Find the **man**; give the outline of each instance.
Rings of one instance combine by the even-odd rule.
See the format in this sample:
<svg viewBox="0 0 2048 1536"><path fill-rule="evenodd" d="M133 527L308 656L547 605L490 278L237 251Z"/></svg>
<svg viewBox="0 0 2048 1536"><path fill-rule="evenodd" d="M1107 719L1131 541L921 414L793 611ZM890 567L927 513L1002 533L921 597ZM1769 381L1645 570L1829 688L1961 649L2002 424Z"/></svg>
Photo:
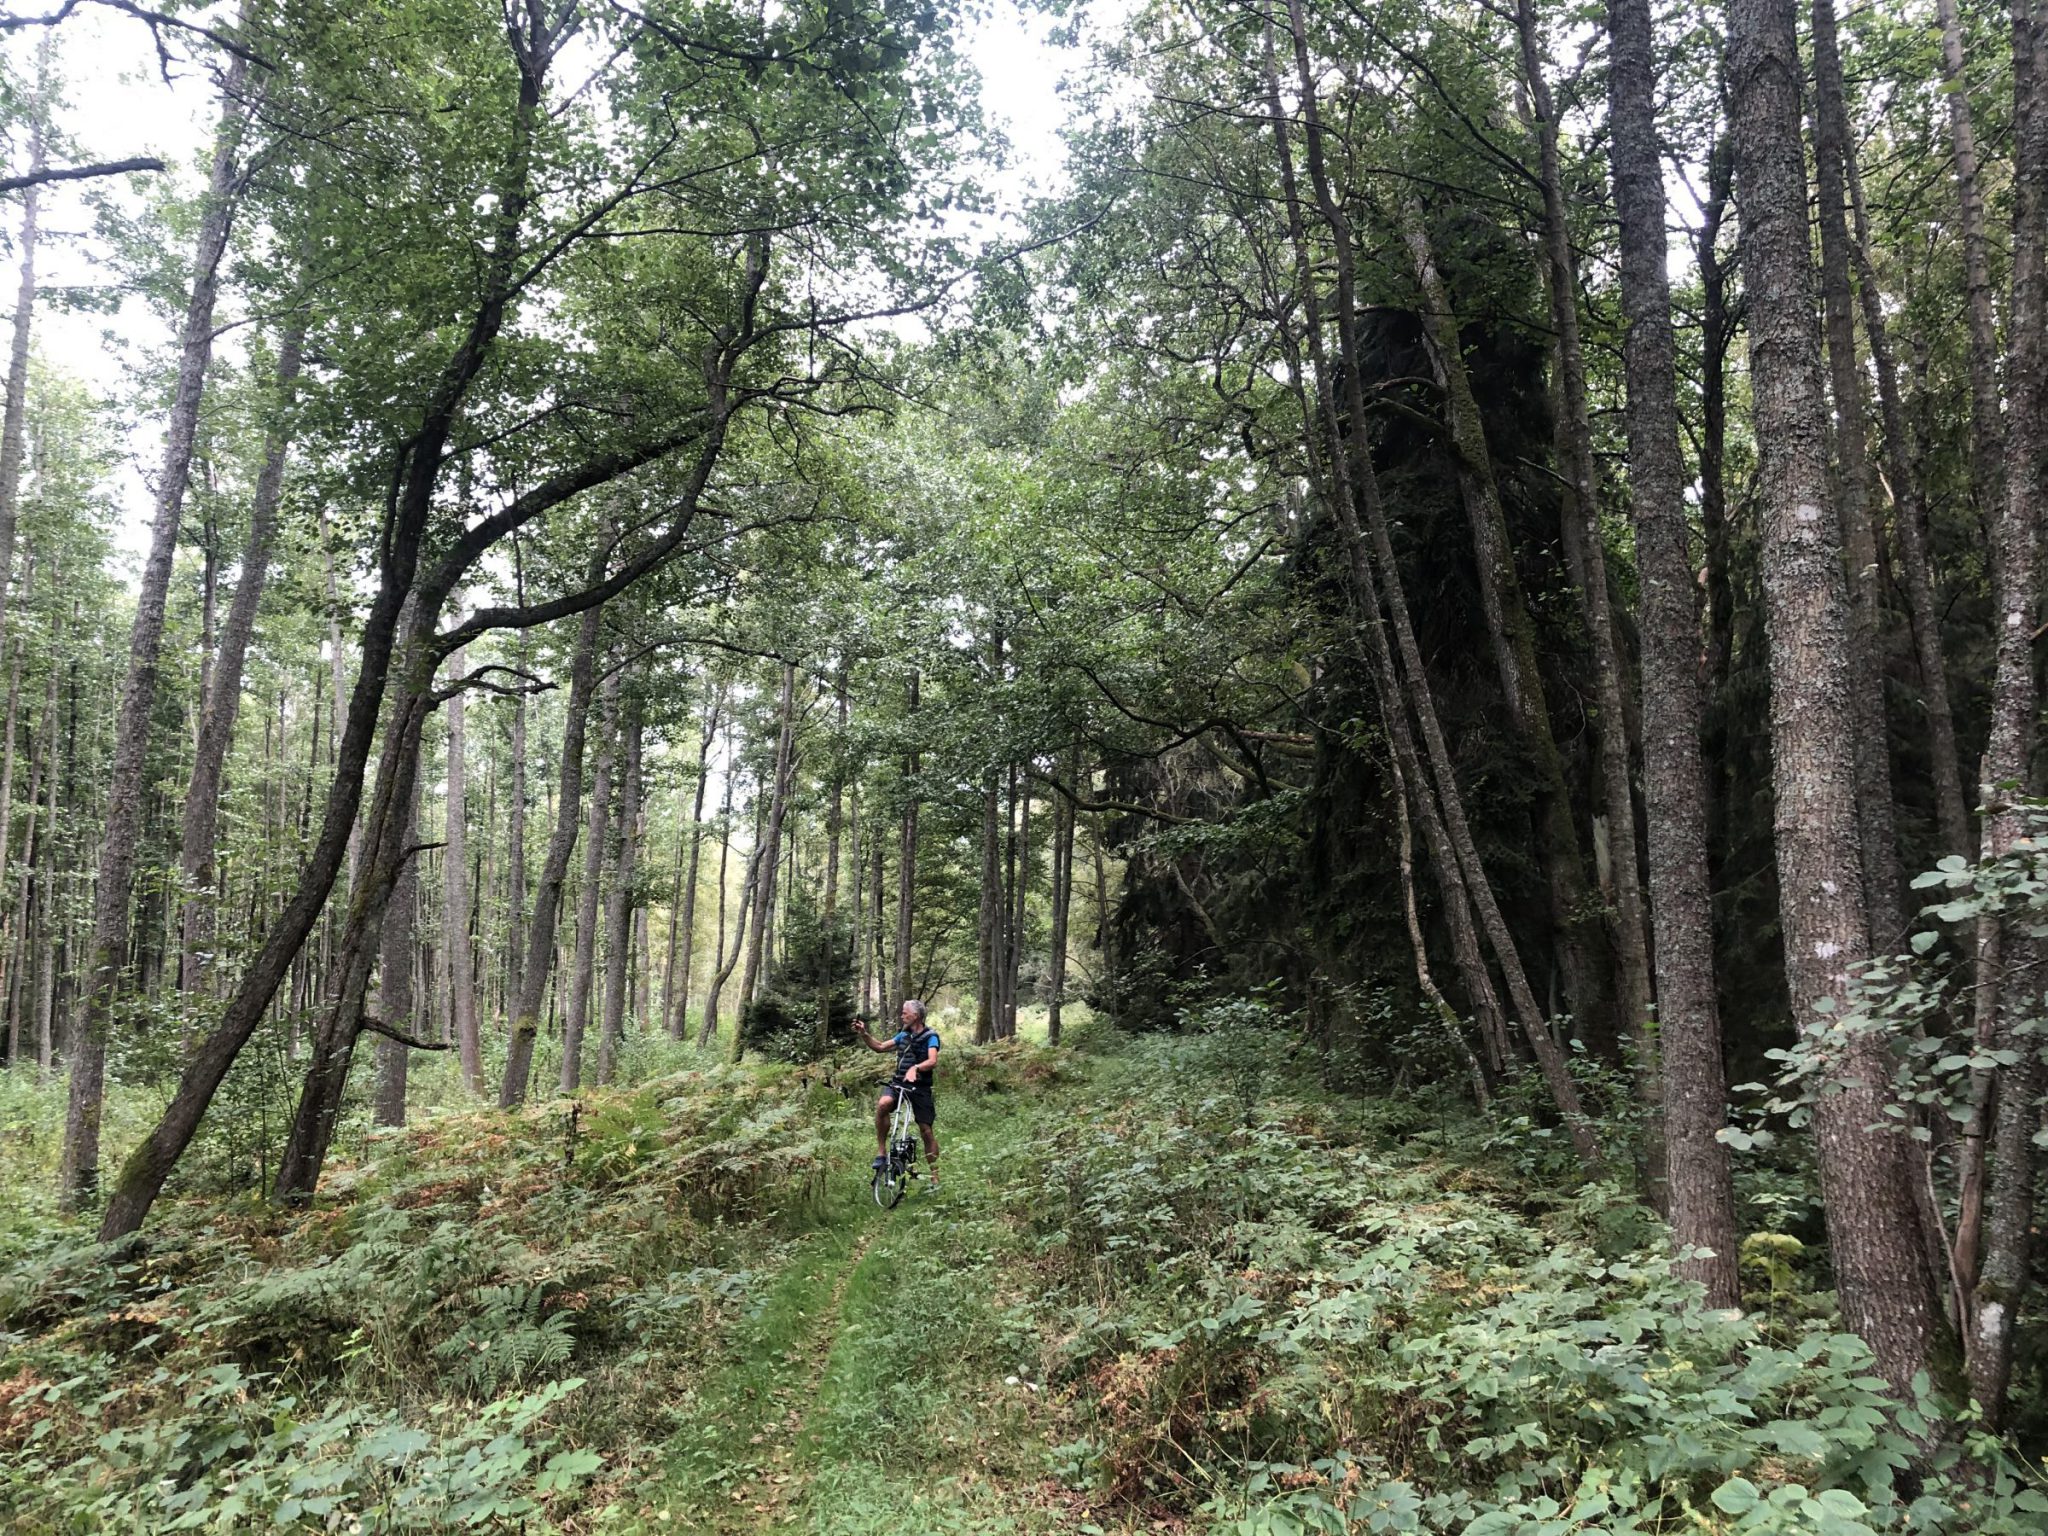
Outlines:
<svg viewBox="0 0 2048 1536"><path fill-rule="evenodd" d="M908 1093L912 1113L920 1131L930 1171L930 1188L936 1192L940 1188L937 1164L939 1152L934 1130L935 1111L933 1084L940 1045L939 1035L926 1024L926 1009L922 1000L910 999L901 1004L901 1029L887 1041L873 1038L864 1019L855 1019L855 1029L870 1051L896 1053L897 1074L878 1099L874 1116L878 1152L873 1166L879 1169L886 1166L888 1129L900 1093Z"/></svg>

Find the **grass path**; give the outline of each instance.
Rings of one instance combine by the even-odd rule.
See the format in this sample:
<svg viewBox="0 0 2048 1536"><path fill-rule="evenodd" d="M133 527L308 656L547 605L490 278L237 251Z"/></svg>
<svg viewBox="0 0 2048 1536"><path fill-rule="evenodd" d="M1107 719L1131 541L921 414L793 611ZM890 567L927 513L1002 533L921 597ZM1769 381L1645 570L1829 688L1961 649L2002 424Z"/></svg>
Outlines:
<svg viewBox="0 0 2048 1536"><path fill-rule="evenodd" d="M1031 1422L1029 1390L1008 1385L987 1361L1003 1335L997 1296L1016 1277L988 1184L1031 1133L1028 1107L1015 1096L946 1095L942 1086L940 1129L945 1188L936 1193L920 1178L897 1209L881 1211L867 1193L868 1131L851 1103L839 1172L809 1230L799 1236L691 1411L692 1427L670 1443L666 1484L655 1498L667 1528L727 1536L774 1530L857 1536L870 1532L1032 1533L1057 1529L1039 1494L1046 1442Z"/></svg>

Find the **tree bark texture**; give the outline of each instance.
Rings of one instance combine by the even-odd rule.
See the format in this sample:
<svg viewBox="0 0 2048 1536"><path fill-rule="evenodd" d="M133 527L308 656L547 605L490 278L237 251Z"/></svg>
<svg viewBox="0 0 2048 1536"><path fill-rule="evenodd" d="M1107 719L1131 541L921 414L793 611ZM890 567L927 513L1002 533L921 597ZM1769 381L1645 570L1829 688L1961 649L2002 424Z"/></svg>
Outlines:
<svg viewBox="0 0 2048 1536"><path fill-rule="evenodd" d="M17 301L11 325L4 415L0 415L0 641L8 634L6 616L17 532L20 482L25 449L25 427L32 331L37 291L36 256L39 232L40 189L33 181L23 193L22 223L19 239L20 262ZM30 127L30 173L40 173L46 166L46 110L52 35L47 35L38 55L38 80Z"/></svg>
<svg viewBox="0 0 2048 1536"><path fill-rule="evenodd" d="M1611 157L1620 231L1629 468L1638 578L1649 895L1654 932L1669 1212L1683 1273L1702 1284L1713 1307L1739 1307L1738 1237L1728 1148L1717 1137L1725 1122L1727 1092L1715 984L1706 828L1707 786L1701 754L1702 692L1698 660L1700 629L1688 543L1685 466L1679 441L1674 330L1671 317L1661 141L1655 117L1656 72L1650 0L1609 0Z"/></svg>
<svg viewBox="0 0 2048 1536"><path fill-rule="evenodd" d="M2004 428L1999 383L1999 353L1987 217L1982 189L1958 0L1935 0L1942 41L1942 63L1964 256L1971 395L1972 489L1983 525L1994 525L2004 506Z"/></svg>
<svg viewBox="0 0 2048 1536"><path fill-rule="evenodd" d="M680 917L674 920L680 928L680 954L676 964L668 1005L670 1035L678 1041L686 1037L688 1004L693 974L698 878L710 750L719 729L725 689L721 686L708 708L699 751L690 830L687 869L683 879ZM721 861L720 880L724 879L724 867Z"/></svg>
<svg viewBox="0 0 2048 1536"><path fill-rule="evenodd" d="M2042 520L2048 513L2048 184L2048 19L2032 0L2012 0L2012 29L2015 161L2012 287L2005 380L2007 399L2003 507L1994 538L1997 634L1990 731L1981 771L1982 860L2010 859L2025 830L2019 802L2028 785L2039 697L2032 641L2039 608ZM2020 1291L2014 1278L2025 1274L2032 1203L2031 1148L2021 1153L2017 1120L2033 1120L2030 1089L2039 1067L2023 1066L1998 1077L1988 1069L1972 1072L1968 1111L1957 1152L1959 1192L1954 1268L1965 1306L1965 1355L1972 1386L1989 1418L2002 1418ZM1992 914L1978 921L1975 1038L1978 1051L1996 1048L2028 1005L2024 978L2031 949L2018 926ZM2000 1156L1994 1169L1989 1156L1995 1136ZM2014 1122L2001 1106L2013 1099ZM1987 1226L1986 1206L1999 1213Z"/></svg>
<svg viewBox="0 0 2048 1536"><path fill-rule="evenodd" d="M915 896L919 804L916 779L919 772L919 756L914 750L906 757L904 767L905 804L900 825L897 896L891 1017L911 995L911 950ZM919 710L920 680L914 671L909 684L908 715L914 721Z"/></svg>
<svg viewBox="0 0 2048 1536"><path fill-rule="evenodd" d="M1829 477L1826 401L1822 385L1799 104L1801 73L1791 0L1732 0L1729 10L1737 207L1744 226L1743 261L1749 296L1750 355L1760 464L1761 560L1769 647L1776 842L1787 971L1795 1022L1833 1061L1837 1091L1820 1098L1813 1112L1832 1255L1844 1317L1871 1347L1881 1375L1909 1401L1914 1377L1928 1362L1940 1316L1913 1209L1904 1138L1883 1130L1891 1066L1882 1044L1868 1035L1832 1040L1830 1024L1848 1014L1850 970L1871 953L1856 797L1856 740L1849 673L1849 597Z"/></svg>
<svg viewBox="0 0 2048 1536"><path fill-rule="evenodd" d="M1846 198L1845 159L1849 137L1833 0L1811 0L1816 89L1814 94L1815 160L1821 243L1821 282L1830 388L1833 400L1839 519L1848 564L1850 705L1856 738L1857 799L1865 886L1873 944L1882 952L1896 947L1904 938L1884 690L1886 655L1863 375L1857 355Z"/></svg>

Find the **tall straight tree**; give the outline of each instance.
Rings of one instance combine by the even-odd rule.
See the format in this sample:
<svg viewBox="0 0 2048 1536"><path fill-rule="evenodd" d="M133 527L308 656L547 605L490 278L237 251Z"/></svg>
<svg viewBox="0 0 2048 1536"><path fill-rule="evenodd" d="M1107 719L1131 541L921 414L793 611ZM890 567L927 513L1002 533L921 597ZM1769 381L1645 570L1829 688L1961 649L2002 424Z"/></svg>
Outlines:
<svg viewBox="0 0 2048 1536"><path fill-rule="evenodd" d="M611 1083L622 1041L629 969L638 904L637 871L640 840L644 730L644 703L637 685L627 689L621 727L623 774L613 837L613 873L607 908L606 986L598 1046L597 1083Z"/></svg>
<svg viewBox="0 0 2048 1536"><path fill-rule="evenodd" d="M897 899L892 982L893 996L886 1001L892 1013L911 995L911 954L918 845L919 796L917 780L920 769L920 756L914 747L904 756L904 803L900 827L897 884ZM920 676L914 669L909 680L907 707L908 730L916 731L920 698Z"/></svg>
<svg viewBox="0 0 2048 1536"><path fill-rule="evenodd" d="M608 671L600 690L602 719L599 749L592 776L587 822L583 840L584 856L579 888L567 1002L563 1018L560 1088L564 1094L574 1094L581 1086L583 1045L596 981L595 962L607 837L612 815L613 783L618 750L620 672L615 668Z"/></svg>
<svg viewBox="0 0 2048 1536"><path fill-rule="evenodd" d="M98 1186L101 1117L107 1047L127 958L131 901L140 841L146 757L172 569L197 437L198 417L215 336L214 314L220 272L242 187L242 144L247 115L247 61L239 52L229 61L222 87L222 107L193 256L192 277L180 334L178 371L157 483L153 523L130 635L129 662L119 701L94 895L94 920L87 997L73 1052L60 1181L63 1202L72 1209L89 1199Z"/></svg>
<svg viewBox="0 0 2048 1536"><path fill-rule="evenodd" d="M210 967L216 917L216 846L221 779L242 691L245 660L253 636L271 559L290 446L285 420L300 373L305 330L304 314L293 314L281 337L271 387L274 418L266 433L264 459L254 491L240 574L207 683L181 819L180 869L183 898L180 986L188 992L199 990Z"/></svg>
<svg viewBox="0 0 2048 1536"><path fill-rule="evenodd" d="M1872 953L1864 894L1849 642L1849 597L1828 460L1828 429L1809 237L1804 143L1800 130L1801 67L1791 0L1731 0L1729 26L1736 202L1742 225L1759 474L1764 614L1768 635L1777 858L1787 974L1795 1020L1812 1045L1830 1057L1832 1089L1813 1110L1832 1259L1845 1320L1869 1343L1881 1374L1907 1400L1934 1347L1941 1315L1915 1215L1904 1140L1884 1129L1891 1065L1882 1041L1869 1032L1837 1033L1830 1024L1848 1016L1851 970Z"/></svg>
<svg viewBox="0 0 2048 1536"><path fill-rule="evenodd" d="M1524 75L1536 121L1542 201L1543 264L1556 344L1561 439L1569 488L1564 517L1583 552L1583 570L1577 585L1594 663L1597 748L1608 844L1614 942L1624 1026L1636 1044L1638 1087L1649 1123L1645 1149L1649 1192L1654 1203L1664 1206L1663 1137L1660 1125L1662 1089L1657 1035L1649 1026L1654 998L1637 848L1629 727L1633 709L1609 593L1605 545L1599 521L1599 483L1578 304L1578 270L1571 237L1560 157L1558 116L1543 58L1534 0L1517 0L1517 24Z"/></svg>
<svg viewBox="0 0 2048 1536"><path fill-rule="evenodd" d="M731 1061L738 1062L745 1051L748 1011L756 998L756 988L769 961L767 950L768 922L776 897L783 831L789 804L794 771L795 691L796 666L784 663L777 714L778 727L774 766L765 826L757 850L753 881L758 888L746 948L746 957L730 1054Z"/></svg>
<svg viewBox="0 0 2048 1536"><path fill-rule="evenodd" d="M415 1034L413 1023L417 1008L414 965L418 950L418 854L406 854L383 919L379 971L378 1019L390 1030L407 1035ZM410 1046L380 1034L375 1053L377 1082L373 1100L373 1117L380 1126L397 1127L406 1124ZM415 774L405 818L405 844L409 850L418 842L420 788Z"/></svg>
<svg viewBox="0 0 2048 1536"><path fill-rule="evenodd" d="M682 884L680 917L672 915L672 952L676 947L677 931L680 936L679 955L670 966L670 980L664 992L671 1038L679 1040L686 1038L688 1003L692 985L703 816L711 748L719 731L727 686L721 682L707 706L699 753L689 836L689 856ZM730 776L728 772L724 815L730 812ZM722 859L719 877L722 885L725 871Z"/></svg>
<svg viewBox="0 0 2048 1536"><path fill-rule="evenodd" d="M555 948L555 930L569 863L576 843L583 788L584 751L589 712L596 685L597 650L601 631L601 608L593 607L583 613L577 630L558 772L556 818L526 934L527 945L515 997L506 1065L499 1093L500 1108L524 1102ZM593 573L601 572L601 557L593 562Z"/></svg>
<svg viewBox="0 0 2048 1536"><path fill-rule="evenodd" d="M470 927L472 899L467 838L467 737L464 693L458 688L446 703L447 724L442 939L449 969L450 1022L459 1053L461 1073L470 1093L483 1092L481 1049ZM457 649L450 658L449 671L458 683L467 670L467 649Z"/></svg>
<svg viewBox="0 0 2048 1536"><path fill-rule="evenodd" d="M2048 515L2048 16L2037 0L2011 0L2014 154L2012 290L2005 380L2008 399L2002 507L1993 546L1998 621L1991 726L1981 771L1982 857L1987 863L2011 857L2025 830L2021 800L2027 790L2040 701L2033 643L2040 602L2043 518ZM2024 981L2030 970L2023 927L1994 912L1979 920L1976 950L1975 1044L1980 1058L2002 1050L2020 1058L2001 1080L1987 1067L1973 1069L1958 1158L1960 1169L1954 1264L1965 1313L1965 1359L1974 1395L1994 1425L2002 1421L2012 1365L2014 1327L2029 1271L2033 1202L2035 1098L2041 1073L2037 1041L2018 1029L2036 1011L2039 988Z"/></svg>
<svg viewBox="0 0 2048 1536"><path fill-rule="evenodd" d="M17 533L20 485L23 460L31 342L37 291L36 257L39 235L40 183L32 179L23 193L19 241L20 265L16 304L11 323L4 414L0 414L0 644L8 634L6 615ZM38 51L36 98L30 120L29 169L32 178L47 168L47 117L53 33L47 33Z"/></svg>
<svg viewBox="0 0 2048 1536"><path fill-rule="evenodd" d="M1964 258L1971 400L1972 492L1987 530L2004 512L2004 432L1999 382L1999 352L1989 234L1958 0L1935 0L1942 41L1942 65ZM2015 27L2021 25L2021 11L2015 10Z"/></svg>
<svg viewBox="0 0 2048 1536"><path fill-rule="evenodd" d="M1883 614L1866 424L1867 407L1863 368L1857 354L1846 202L1848 127L1832 0L1812 0L1812 31L1815 65L1814 158L1821 239L1821 281L1829 384L1833 402L1837 502L1848 569L1850 706L1857 747L1857 797L1866 898L1874 945L1888 949L1901 941L1903 924L1883 681Z"/></svg>
<svg viewBox="0 0 2048 1536"><path fill-rule="evenodd" d="M1729 1152L1717 1135L1725 1124L1726 1084L1715 984L1706 828L1707 788L1700 750L1702 707L1697 613L1685 499L1687 478L1679 441L1674 329L1671 316L1662 145L1655 114L1657 71L1649 0L1608 0L1610 151L1620 230L1630 488L1640 594L1641 704L1650 907L1654 930L1669 1213L1684 1272L1704 1285L1711 1306L1739 1306L1738 1243Z"/></svg>

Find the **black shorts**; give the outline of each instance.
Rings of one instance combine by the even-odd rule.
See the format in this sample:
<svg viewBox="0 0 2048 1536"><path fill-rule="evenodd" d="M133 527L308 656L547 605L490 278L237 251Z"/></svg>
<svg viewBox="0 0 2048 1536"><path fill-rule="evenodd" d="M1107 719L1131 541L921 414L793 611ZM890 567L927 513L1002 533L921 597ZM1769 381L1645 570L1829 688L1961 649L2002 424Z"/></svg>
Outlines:
<svg viewBox="0 0 2048 1536"><path fill-rule="evenodd" d="M889 1084L884 1092L894 1100L898 1095L907 1094L915 1123L921 1126L932 1126L935 1121L935 1104L933 1088L929 1081L910 1084L898 1081Z"/></svg>

